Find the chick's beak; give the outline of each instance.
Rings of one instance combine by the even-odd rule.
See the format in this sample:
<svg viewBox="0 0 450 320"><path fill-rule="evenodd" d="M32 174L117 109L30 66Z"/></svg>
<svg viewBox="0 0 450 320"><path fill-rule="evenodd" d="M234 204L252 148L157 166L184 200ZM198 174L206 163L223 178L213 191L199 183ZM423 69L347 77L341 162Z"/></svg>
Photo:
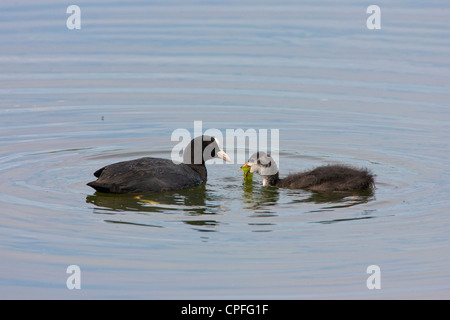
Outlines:
<svg viewBox="0 0 450 320"><path fill-rule="evenodd" d="M223 150L219 150L217 153L217 157L222 159L227 162L232 162L230 158Z"/></svg>
<svg viewBox="0 0 450 320"><path fill-rule="evenodd" d="M243 168L251 168L248 164L248 162L247 162L239 168L238 171L242 170L246 170ZM247 169L247 171L244 171L244 180L248 178L246 177L248 177L250 173L250 169Z"/></svg>
<svg viewBox="0 0 450 320"><path fill-rule="evenodd" d="M239 168L238 171L241 170L243 170L243 168L251 167L247 164L249 163L247 162Z"/></svg>

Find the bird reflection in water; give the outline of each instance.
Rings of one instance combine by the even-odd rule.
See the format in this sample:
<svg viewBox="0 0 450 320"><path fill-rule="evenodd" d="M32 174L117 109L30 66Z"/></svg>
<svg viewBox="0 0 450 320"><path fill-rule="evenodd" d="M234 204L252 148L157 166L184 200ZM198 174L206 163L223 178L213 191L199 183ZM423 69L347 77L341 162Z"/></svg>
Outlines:
<svg viewBox="0 0 450 320"><path fill-rule="evenodd" d="M86 202L96 205L94 213L99 214L103 214L114 215L120 212L133 212L141 214L158 213L172 214L181 212L186 213L190 219L185 219L181 221L187 224L199 231L205 231L209 232L214 231L219 222L211 218L211 215L217 214L221 209L219 203L213 194L207 190L205 184L199 186L175 191L171 191L152 194L112 194L97 192L95 194L87 196ZM105 222L143 225L147 224L128 222L122 215L120 221L109 218ZM208 219L193 219L193 217L201 217L205 215L209 216ZM130 216L130 221L134 216ZM153 227L156 225L148 224Z"/></svg>
<svg viewBox="0 0 450 320"><path fill-rule="evenodd" d="M244 202L245 204L244 209L257 210L259 215L272 216L276 216L276 208L274 207L277 203L279 199L279 192L278 188L274 187L261 187L261 185L255 182L251 179L247 180L244 180L242 185Z"/></svg>
<svg viewBox="0 0 450 320"><path fill-rule="evenodd" d="M303 199L297 199L292 201L295 203L304 203L306 202L318 204L322 204L327 205L321 208L324 209L332 209L349 207L357 205L366 203L374 199L374 193L372 189L368 189L364 190L347 191L321 192L311 192L307 198Z"/></svg>

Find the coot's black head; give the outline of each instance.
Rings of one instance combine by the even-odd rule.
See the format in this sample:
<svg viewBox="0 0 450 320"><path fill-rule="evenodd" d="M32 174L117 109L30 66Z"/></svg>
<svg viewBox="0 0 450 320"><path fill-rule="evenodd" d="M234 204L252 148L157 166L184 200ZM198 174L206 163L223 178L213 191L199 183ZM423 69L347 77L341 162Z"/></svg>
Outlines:
<svg viewBox="0 0 450 320"><path fill-rule="evenodd" d="M231 160L227 154L223 151L218 140L216 138L204 135L193 138L184 151L183 156L183 162L186 164L205 164L206 161L215 158L220 158L226 161L231 162Z"/></svg>
<svg viewBox="0 0 450 320"><path fill-rule="evenodd" d="M245 164L240 167L243 168L250 167L249 173L257 173L263 177L263 185L269 185L269 182L275 182L278 178L278 168L276 163L272 157L264 152L255 152L249 159Z"/></svg>

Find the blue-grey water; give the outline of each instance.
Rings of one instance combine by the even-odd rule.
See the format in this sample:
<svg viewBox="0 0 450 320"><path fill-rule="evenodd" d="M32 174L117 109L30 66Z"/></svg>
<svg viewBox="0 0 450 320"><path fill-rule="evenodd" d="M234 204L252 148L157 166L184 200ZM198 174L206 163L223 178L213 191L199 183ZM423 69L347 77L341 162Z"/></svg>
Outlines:
<svg viewBox="0 0 450 320"><path fill-rule="evenodd" d="M381 11L381 29L369 30L366 25L368 5L357 1L136 1L132 2L76 1L81 10L81 29L69 30L66 25L68 3L54 0L1 2L0 12L0 299L144 298L149 299L278 299L339 298L386 299L450 298L450 124L450 4L444 1L377 1ZM103 165L144 156L169 157L176 142L170 140L175 129L184 128L193 133L195 121L202 121L203 130L215 128L225 135L227 129L279 129L280 172L282 176L328 163L346 163L371 169L376 175L376 187L373 193L338 196L316 194L306 191L262 188L259 177L244 185L238 163L208 165L208 180L204 186L156 195L109 196L96 193L85 184L94 179L92 173ZM68 265L79 265L81 289L67 289ZM368 289L367 266L379 265L381 289ZM246 151L239 146L232 150L236 156Z"/></svg>

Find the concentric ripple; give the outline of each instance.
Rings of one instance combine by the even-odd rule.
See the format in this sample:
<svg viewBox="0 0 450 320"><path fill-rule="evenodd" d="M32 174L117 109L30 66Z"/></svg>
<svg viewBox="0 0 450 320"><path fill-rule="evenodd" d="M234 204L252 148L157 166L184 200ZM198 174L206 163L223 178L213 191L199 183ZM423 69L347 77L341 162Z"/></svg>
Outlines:
<svg viewBox="0 0 450 320"><path fill-rule="evenodd" d="M329 298L449 297L449 198L450 188L449 65L450 47L448 14L441 8L416 3L405 6L383 5L383 29L367 30L365 9L348 1L317 3L283 1L255 3L239 2L135 2L131 4L94 1L83 5L83 29L66 30L64 6L46 0L0 3L1 44L0 63L0 213L1 297L64 298L82 297L107 298ZM85 184L93 179L93 172L106 164L146 156L169 158L176 141L170 141L173 131L182 127L193 133L194 121L202 121L203 130L216 129L225 136L226 129L279 129L280 176L330 163L343 163L370 169L376 176L376 189L366 193L319 194L306 191L262 187L259 177L244 184L238 163L222 165L208 164L208 183L199 187L152 195L105 195L96 192ZM83 271L83 290L75 293L65 287L67 265L78 264ZM382 269L382 290L366 289L366 268L374 263ZM244 145L231 149L237 156L249 151Z"/></svg>

